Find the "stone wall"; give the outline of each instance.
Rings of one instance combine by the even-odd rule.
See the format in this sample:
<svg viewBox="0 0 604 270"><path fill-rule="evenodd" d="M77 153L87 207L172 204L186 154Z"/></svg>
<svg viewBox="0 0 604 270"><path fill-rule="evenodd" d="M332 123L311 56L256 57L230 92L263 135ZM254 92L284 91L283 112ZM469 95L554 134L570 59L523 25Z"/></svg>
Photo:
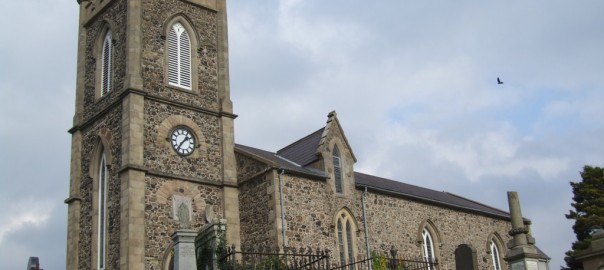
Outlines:
<svg viewBox="0 0 604 270"><path fill-rule="evenodd" d="M275 197L275 193L270 191L274 190L273 181L270 174L265 174L249 180L241 184L239 188L239 199L241 238L241 243L242 247L247 248L260 246L273 247L277 246L274 228L276 220Z"/></svg>
<svg viewBox="0 0 604 270"><path fill-rule="evenodd" d="M289 246L299 249L309 247L314 250L318 249L323 250L327 249L331 251L334 256L337 249L336 230L336 214L341 210L346 208L352 212L356 221L356 248L358 255L365 254L364 241L361 241L363 236L360 232L364 229L361 217L361 208L360 200L357 201L346 196L339 196L334 194L331 188L328 188L329 183L322 180L311 180L303 177L290 175L283 176L284 186L284 203L286 211L287 235Z"/></svg>
<svg viewBox="0 0 604 270"><path fill-rule="evenodd" d="M110 149L106 149L106 153L112 157L108 164L107 223L107 246L106 269L119 269L120 229L120 198L121 194L119 172L121 165L121 128L122 108L119 99L119 91L122 87L125 75L126 35L126 1L116 0L109 4L104 12L100 13L94 21L84 26L85 32L85 48L84 65L84 73L83 122L87 125L82 129L81 164L79 194L82 198L80 212L80 231L78 243L79 247L77 269L96 269L97 243L98 231L96 223L98 213L96 209L98 202L94 195L99 186L92 177L98 177L92 168L96 168L99 156L93 156L101 154L95 151L99 147L100 136L104 136L108 141ZM101 59L101 44L106 28L111 28L113 41L113 75L112 82L113 86L108 94L101 98L96 94L99 75L97 68ZM95 119L102 112L102 116Z"/></svg>
<svg viewBox="0 0 604 270"><path fill-rule="evenodd" d="M177 195L192 198L192 206L191 229L200 229L205 223L205 210L212 204L212 218L224 218L225 204L221 185L223 180L223 142L221 124L219 115L220 105L218 90L218 32L216 11L179 0L142 0L142 66L143 88L148 94L145 100L144 145L144 165L148 172L146 177L145 210L145 269L159 269L172 243L170 236L180 226L172 211L172 196ZM166 79L166 36L170 23L175 17L193 30L189 32L193 47L193 86L191 91L167 85ZM170 131L178 125L185 125L192 129L199 145L191 155L183 157L176 154L167 140Z"/></svg>
<svg viewBox="0 0 604 270"><path fill-rule="evenodd" d="M190 226L194 229L199 229L207 223L205 219L206 215L206 209L211 209L211 216L218 219L222 218L224 202L222 198L222 189L219 187L199 184L193 182L176 180L153 176L146 176L145 204L145 269L160 269L159 266L166 260L170 250L172 242L171 235L180 227L180 221L175 219L173 211L173 204L172 197L175 195L191 198L192 217L191 215Z"/></svg>
<svg viewBox="0 0 604 270"><path fill-rule="evenodd" d="M237 174L237 181L240 182L247 180L252 177L270 168L265 164L241 154L236 154Z"/></svg>
<svg viewBox="0 0 604 270"><path fill-rule="evenodd" d="M98 157L93 155L100 155L96 150L99 146L101 135L108 139L110 149L106 152L112 157L108 165L108 187L107 214L108 218L107 225L107 241L108 245L107 249L108 253L107 255L108 269L117 269L119 258L119 248L120 208L120 189L119 170L121 162L120 147L121 149L121 107L117 106L102 118L96 121L83 131L82 150L82 164L80 192L82 200L81 204L80 225L81 230L79 242L79 269L93 269L97 265L92 265L93 257L97 248L95 236L97 232L96 226L93 226L93 220L99 214L92 208L99 203L93 197L93 191L98 189L98 183L94 183L93 177L97 177L96 172L91 172L91 167L97 168ZM117 263L114 265L110 264L113 262Z"/></svg>
<svg viewBox="0 0 604 270"><path fill-rule="evenodd" d="M105 12L100 13L97 18L88 25L85 26L86 33L85 77L84 82L84 119L89 119L104 109L117 100L122 89L126 71L126 19L126 1L122 0L115 0L109 4ZM113 44L113 71L112 88L107 95L99 99L97 86L100 72L97 68L101 60L102 47L100 43L104 40L103 34L106 28L110 28L112 32Z"/></svg>
<svg viewBox="0 0 604 270"><path fill-rule="evenodd" d="M340 158L342 178L342 193L337 196L347 196L349 200L352 198L355 191L354 172L354 166L355 160L347 141L346 140L335 114L333 112L329 114L329 118L322 138L318 150L321 154L321 158L309 166L320 170L324 170L329 176L327 179L327 188L329 189L335 194L335 188L333 156L333 149L337 146L340 153Z"/></svg>
<svg viewBox="0 0 604 270"><path fill-rule="evenodd" d="M417 256L421 256L420 235L420 225L429 219L435 227L437 235L433 237L437 246L437 257L442 265L448 265L448 268L453 268L455 264L454 252L458 245L466 244L476 248L479 268L481 269L490 265L491 261L488 248L489 236L496 232L504 240L503 245L510 239L507 233L511 228L511 223L505 220L490 218L485 216L427 204L370 192L367 199L367 209L369 233L371 237L370 246L384 252L395 246L399 249L399 254L404 253ZM486 258L488 262L484 262L482 258ZM499 251L503 254L504 250Z"/></svg>
<svg viewBox="0 0 604 270"><path fill-rule="evenodd" d="M145 146L144 154L145 160L145 167L152 170L173 175L193 178L218 183L222 183L222 142L220 126L220 119L214 116L200 113L186 109L173 106L169 106L163 103L150 100L145 100L145 130L144 134ZM196 138L201 146L195 150L193 155L184 157L177 155L166 139L169 134L160 134L162 123L171 116L178 116L178 119L186 119L187 123L180 123L177 119L172 123L168 123L166 133L174 127L174 125L185 124L191 128L198 126L194 130Z"/></svg>
<svg viewBox="0 0 604 270"><path fill-rule="evenodd" d="M146 268L157 268L171 242L170 234L179 226L171 214L173 193L191 197L193 201L192 228L199 228L205 223L204 212L207 205L213 205L214 218L223 218L224 204L221 185L223 178L222 133L219 113L218 82L218 32L216 11L183 1L173 0L150 0L141 2L142 12L141 35L143 91L147 92L144 103L144 124L141 128L142 137L131 137L129 140L144 141L143 167L139 168L147 173L145 180L145 246ZM93 157L98 146L100 133L109 138L111 162L109 166L108 188L107 269L120 269L120 236L121 198L119 171L122 167L122 125L131 119L122 119L122 105L120 101L126 75L127 54L129 49L137 49L138 44L128 44L127 0L112 0L85 24L85 49L83 65L84 73L83 109L82 130L82 163L79 193L81 197L78 269L94 269L97 253L96 202L94 196L95 183L89 173L99 157ZM167 86L164 80L165 72L165 36L168 20L178 15L185 18L196 31L191 35L195 37L196 75L194 91L186 91ZM200 146L193 155L184 158L176 155L165 140L166 136L159 136L165 119L186 119L185 124L195 125ZM98 93L99 66L102 39L107 28L111 28L113 40L113 85L109 93L101 98Z"/></svg>
<svg viewBox="0 0 604 270"><path fill-rule="evenodd" d="M366 202L370 249L383 254L395 246L399 255L418 257L422 255L420 242L421 226L429 220L438 234L433 237L435 242L437 255L442 269L451 269L455 267L455 249L463 243L476 248L479 268L491 267L491 257L488 249L489 237L495 233L504 240L499 244L504 245L510 239L507 233L512 227L508 221L409 200L403 198L369 192ZM285 204L287 216L287 233L289 245L293 247L307 247L325 249L330 249L337 260L337 252L335 225L336 214L342 209L348 209L356 221L356 258L366 257L365 238L362 211L362 191L356 189L353 198L337 196L327 191L326 182L287 175L285 179ZM502 257L505 250L500 250Z"/></svg>
<svg viewBox="0 0 604 270"><path fill-rule="evenodd" d="M219 111L218 78L218 40L217 15L215 11L197 6L184 1L174 0L147 0L142 2L143 6L142 39L143 52L142 57L142 75L144 79L144 89L153 95L214 111ZM197 70L196 84L191 91L183 90L168 86L164 79L166 72L166 36L168 27L167 23L176 16L185 19L196 32L190 33L191 39L197 38L192 43L198 45L193 54L197 60L192 64L197 66L192 70Z"/></svg>

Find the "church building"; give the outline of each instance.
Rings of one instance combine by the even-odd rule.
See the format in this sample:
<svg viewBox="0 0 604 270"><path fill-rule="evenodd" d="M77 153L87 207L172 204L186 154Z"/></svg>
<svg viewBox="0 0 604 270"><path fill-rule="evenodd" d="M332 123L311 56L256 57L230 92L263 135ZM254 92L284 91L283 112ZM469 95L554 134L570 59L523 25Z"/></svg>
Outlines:
<svg viewBox="0 0 604 270"><path fill-rule="evenodd" d="M230 97L226 0L76 0L80 8L75 113L73 120L69 196L65 201L68 207L67 269L120 269L125 270L170 269L174 244L171 235L180 228L200 229L214 220L224 220L227 228L224 242L237 247L263 246L273 248L306 248L329 251L333 263L344 265L366 257L371 251L382 254L396 247L398 253L438 262L439 269L507 269L504 259L511 226L509 213L451 193L436 191L355 171L356 157L335 112L328 113L326 125L273 153L234 142L234 121L236 117ZM460 267L461 259L472 264Z"/></svg>

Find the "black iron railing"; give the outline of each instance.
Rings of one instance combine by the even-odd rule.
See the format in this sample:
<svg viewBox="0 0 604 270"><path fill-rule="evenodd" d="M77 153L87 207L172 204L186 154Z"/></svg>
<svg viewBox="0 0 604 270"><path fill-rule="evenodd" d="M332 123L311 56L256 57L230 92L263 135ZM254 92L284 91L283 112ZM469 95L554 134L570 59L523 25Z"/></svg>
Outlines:
<svg viewBox="0 0 604 270"><path fill-rule="evenodd" d="M404 257L398 257L395 259L382 256L374 256L373 258L365 259L358 260L354 262L348 264L335 266L330 269L333 270L400 270L437 270L438 263L426 261L422 258Z"/></svg>
<svg viewBox="0 0 604 270"><path fill-rule="evenodd" d="M259 248L243 251L237 251L234 246L230 246L219 252L218 267L221 270L313 270L325 270L329 269L329 255L327 251L307 249L289 249L285 251L277 249L273 250L266 248Z"/></svg>
<svg viewBox="0 0 604 270"><path fill-rule="evenodd" d="M295 249L289 248L284 251L279 249L258 248L250 249L243 251L238 250L233 246L229 246L225 248L221 248L218 252L216 267L220 270L327 270L438 270L438 263L435 261L426 261L423 257L401 256L397 255L396 250L391 250L389 256L373 253L372 258L362 259L344 265L340 265L334 260L330 261L330 252L326 250L313 250L309 248L305 248Z"/></svg>

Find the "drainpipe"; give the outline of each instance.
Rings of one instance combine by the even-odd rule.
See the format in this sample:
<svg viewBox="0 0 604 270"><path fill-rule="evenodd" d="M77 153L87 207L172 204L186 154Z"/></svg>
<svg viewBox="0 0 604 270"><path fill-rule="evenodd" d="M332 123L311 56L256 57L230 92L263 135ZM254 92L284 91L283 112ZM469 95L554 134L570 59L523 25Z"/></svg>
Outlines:
<svg viewBox="0 0 604 270"><path fill-rule="evenodd" d="M365 234L365 238L366 248L367 258L369 259L368 266L368 270L372 270L372 260L370 251L369 246L368 226L367 222L366 209L366 202L367 188L366 185L362 196L362 204L363 218Z"/></svg>
<svg viewBox="0 0 604 270"><path fill-rule="evenodd" d="M282 174L283 176L285 170L283 168L279 168L279 174L278 172L279 182L280 203L281 213L282 232L283 246L283 251L284 253L287 245L286 240L286 231L285 216L284 199L283 190L283 185Z"/></svg>

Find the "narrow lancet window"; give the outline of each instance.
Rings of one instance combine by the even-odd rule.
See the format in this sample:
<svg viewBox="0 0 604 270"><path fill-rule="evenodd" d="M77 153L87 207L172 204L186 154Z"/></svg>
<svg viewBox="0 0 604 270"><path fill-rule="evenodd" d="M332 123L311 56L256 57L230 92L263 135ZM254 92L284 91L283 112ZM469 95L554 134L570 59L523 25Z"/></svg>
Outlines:
<svg viewBox="0 0 604 270"><path fill-rule="evenodd" d="M340 219L339 218L337 224L338 236L340 260L341 266L347 265L346 264L346 252L345 245L344 241L345 241L343 234L343 231L342 220Z"/></svg>
<svg viewBox="0 0 604 270"><path fill-rule="evenodd" d="M424 229L422 233L422 245L424 260L427 262L431 263L435 262L434 244L430 232L426 229ZM429 264L429 270L430 270L434 269L432 264Z"/></svg>
<svg viewBox="0 0 604 270"><path fill-rule="evenodd" d="M106 159L105 154L103 153L100 160L99 164L98 191L98 229L98 269L102 270L105 269L106 255L106 235L107 227L106 229L107 217L107 179L108 177Z"/></svg>
<svg viewBox="0 0 604 270"><path fill-rule="evenodd" d="M353 222L353 218L345 210L338 213L337 224L337 233L338 251L340 262L340 266L345 266L354 263L354 240L354 234L356 230L356 227ZM353 265L350 265L352 270Z"/></svg>
<svg viewBox="0 0 604 270"><path fill-rule="evenodd" d="M493 241L492 240L490 246L492 259L493 265L493 269L496 270L501 270L500 259L498 249L496 243Z"/></svg>
<svg viewBox="0 0 604 270"><path fill-rule="evenodd" d="M334 174L336 193L343 193L342 173L341 166L341 160L339 151L336 145L334 148L332 154L333 158Z"/></svg>

